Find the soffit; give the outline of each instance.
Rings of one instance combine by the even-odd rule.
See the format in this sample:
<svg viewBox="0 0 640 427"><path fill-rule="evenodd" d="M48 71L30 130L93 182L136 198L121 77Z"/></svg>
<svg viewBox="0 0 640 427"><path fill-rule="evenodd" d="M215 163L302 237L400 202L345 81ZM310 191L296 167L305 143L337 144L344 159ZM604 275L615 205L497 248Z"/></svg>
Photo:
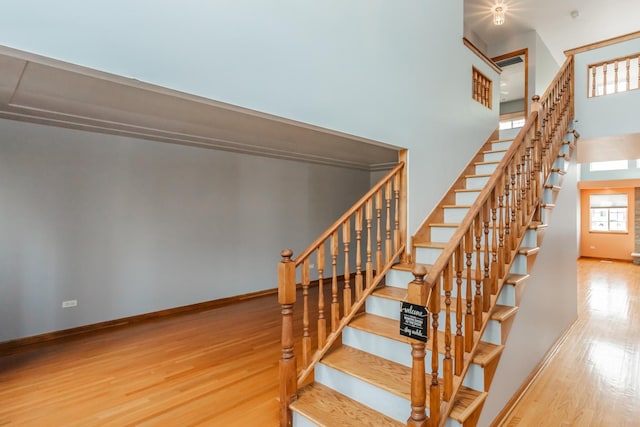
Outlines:
<svg viewBox="0 0 640 427"><path fill-rule="evenodd" d="M0 47L0 117L91 131L107 133L258 155L369 170L383 169L397 162L397 148L374 141L191 95L168 89L8 48Z"/></svg>

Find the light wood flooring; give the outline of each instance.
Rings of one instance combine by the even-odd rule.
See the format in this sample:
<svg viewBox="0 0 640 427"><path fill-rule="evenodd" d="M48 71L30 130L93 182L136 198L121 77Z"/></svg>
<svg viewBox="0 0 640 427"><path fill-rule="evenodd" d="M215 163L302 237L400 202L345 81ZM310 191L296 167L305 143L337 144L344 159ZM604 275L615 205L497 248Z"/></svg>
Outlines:
<svg viewBox="0 0 640 427"><path fill-rule="evenodd" d="M503 425L510 427L557 427L562 426L591 427L623 427L640 426L640 266L622 262L604 262L593 259L581 259L578 263L578 318L557 355L540 374Z"/></svg>
<svg viewBox="0 0 640 427"><path fill-rule="evenodd" d="M267 296L225 307L149 322L52 343L31 346L0 357L0 426L276 426L278 418L277 389L280 328L279 308L275 296ZM579 265L579 319L556 358L537 379L505 424L510 426L640 426L640 267L627 263L602 263L596 260L580 260Z"/></svg>

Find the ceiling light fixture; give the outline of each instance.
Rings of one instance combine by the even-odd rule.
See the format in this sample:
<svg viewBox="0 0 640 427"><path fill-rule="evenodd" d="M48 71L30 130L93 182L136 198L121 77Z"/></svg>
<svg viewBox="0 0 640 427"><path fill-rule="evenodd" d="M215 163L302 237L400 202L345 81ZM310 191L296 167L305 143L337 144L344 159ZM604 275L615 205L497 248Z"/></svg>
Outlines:
<svg viewBox="0 0 640 427"><path fill-rule="evenodd" d="M504 24L505 20L505 12L503 7L499 6L498 6L494 8L493 15L493 21L494 25L499 26Z"/></svg>

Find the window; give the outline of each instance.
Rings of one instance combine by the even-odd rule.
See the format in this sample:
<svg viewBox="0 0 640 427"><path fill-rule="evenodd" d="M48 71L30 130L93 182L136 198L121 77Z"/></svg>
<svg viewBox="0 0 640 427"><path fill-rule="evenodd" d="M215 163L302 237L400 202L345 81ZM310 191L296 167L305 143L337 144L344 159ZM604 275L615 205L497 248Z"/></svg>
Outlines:
<svg viewBox="0 0 640 427"><path fill-rule="evenodd" d="M627 232L627 194L592 194L590 197L590 231L609 232Z"/></svg>
<svg viewBox="0 0 640 427"><path fill-rule="evenodd" d="M640 159L637 159L636 162L636 168L640 168Z"/></svg>
<svg viewBox="0 0 640 427"><path fill-rule="evenodd" d="M525 125L526 119L524 118L513 118L515 119L511 119L501 120L499 124L499 129L501 130L512 129L521 128Z"/></svg>
<svg viewBox="0 0 640 427"><path fill-rule="evenodd" d="M589 166L589 171L603 171L620 170L624 170L628 169L628 160L617 160L614 161L591 162Z"/></svg>

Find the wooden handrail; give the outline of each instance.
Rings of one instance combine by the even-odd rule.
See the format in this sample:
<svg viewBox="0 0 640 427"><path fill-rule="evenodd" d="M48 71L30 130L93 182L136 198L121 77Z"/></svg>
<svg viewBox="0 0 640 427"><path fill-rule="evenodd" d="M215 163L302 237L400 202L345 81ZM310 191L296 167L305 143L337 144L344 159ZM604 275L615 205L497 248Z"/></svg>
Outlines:
<svg viewBox="0 0 640 427"><path fill-rule="evenodd" d="M392 169L373 187L363 196L337 220L326 230L296 258L296 267L305 259L323 242L333 233L350 217L359 209L378 191L383 187L388 180L404 168L405 164L404 162L400 162Z"/></svg>
<svg viewBox="0 0 640 427"><path fill-rule="evenodd" d="M542 97L534 96L530 115L472 205L449 241L424 278L414 280L429 287L427 306L432 315L432 359L430 372L425 372L424 364L413 359L416 382L412 379L412 412L408 424L417 425L421 423L420 400L423 395L421 375L431 376L429 426L444 426L466 373L488 322L489 314L493 308L529 223L540 216L543 187L551 171L573 116L573 58L569 57ZM444 325L444 359L439 360L437 337L439 322ZM458 295L454 329L451 318L454 285ZM466 310L463 314L461 300L465 294ZM411 355L420 354L420 348L415 347ZM445 314L441 321L438 316L442 308ZM441 300L442 289L446 298ZM462 284L466 279L466 291Z"/></svg>
<svg viewBox="0 0 640 427"><path fill-rule="evenodd" d="M285 250L281 252L282 260L279 264L278 296L282 309L282 327L280 373L280 427L290 427L292 419L289 403L296 399L297 391L319 361L340 336L341 332L362 307L366 299L374 290L394 263L405 256L406 214L406 170L404 160L390 171L357 202L350 208L294 260L292 251ZM297 280L301 281L299 286L302 290L302 323L295 329L293 312L296 301ZM302 330L302 352L296 356L292 342L294 330ZM317 292L317 307L310 307L309 292ZM311 287L311 274L315 263L317 274L317 287ZM315 316L317 323L317 330L312 337L311 319ZM404 159L405 153L401 152L399 157ZM298 361L302 363L298 371Z"/></svg>

